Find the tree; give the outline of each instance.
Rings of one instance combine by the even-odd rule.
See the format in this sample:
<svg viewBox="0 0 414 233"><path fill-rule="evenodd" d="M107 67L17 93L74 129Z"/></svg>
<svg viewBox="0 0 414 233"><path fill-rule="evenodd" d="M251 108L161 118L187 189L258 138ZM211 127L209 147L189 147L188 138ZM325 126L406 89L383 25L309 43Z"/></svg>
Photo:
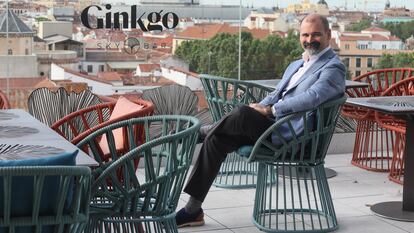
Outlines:
<svg viewBox="0 0 414 233"><path fill-rule="evenodd" d="M414 21L408 21L410 22L396 23L392 23L380 24L380 27L390 31L392 35L394 35L398 37L404 41L412 35L414 35Z"/></svg>
<svg viewBox="0 0 414 233"><path fill-rule="evenodd" d="M37 17L35 20L38 22L47 21L51 21L49 18L41 16Z"/></svg>
<svg viewBox="0 0 414 233"><path fill-rule="evenodd" d="M382 55L375 67L377 69L389 68L408 67L414 67L414 53L399 53L394 55L386 54Z"/></svg>
<svg viewBox="0 0 414 233"><path fill-rule="evenodd" d="M282 76L285 69L290 62L299 58L302 51L298 37L292 33L289 33L288 37L283 39L278 36L272 35L262 40L254 39L249 32L242 32L242 42L241 51L242 55L241 64L241 79L248 79L252 80L263 79L273 79ZM198 73L207 73L210 65L210 74L226 77L237 78L238 74L238 35L222 34L218 34L209 40L200 40L187 42L183 42L177 49L175 54L190 64L190 69Z"/></svg>
<svg viewBox="0 0 414 233"><path fill-rule="evenodd" d="M369 19L363 19L360 21L356 23L352 24L346 26L346 30L349 31L354 31L358 32L363 30L364 29L371 27L373 19L371 18L367 18Z"/></svg>

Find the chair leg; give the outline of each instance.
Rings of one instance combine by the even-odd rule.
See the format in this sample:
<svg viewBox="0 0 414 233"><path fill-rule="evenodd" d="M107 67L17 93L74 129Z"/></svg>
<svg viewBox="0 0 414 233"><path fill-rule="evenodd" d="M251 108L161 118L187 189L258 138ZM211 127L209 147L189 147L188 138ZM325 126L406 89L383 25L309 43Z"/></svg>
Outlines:
<svg viewBox="0 0 414 233"><path fill-rule="evenodd" d="M222 164L218 174L213 184L218 187L225 188L251 188L256 187L257 174L258 168L258 163L248 163L240 156L234 152L228 154L225 160Z"/></svg>
<svg viewBox="0 0 414 233"><path fill-rule="evenodd" d="M337 221L331 196L323 164L317 165L279 164L271 164L259 163L259 169L255 200L253 212L253 223L261 230L267 232L329 232L338 228ZM281 168L285 170L291 170L290 174L296 172L300 169L307 169L312 170L310 178L306 177L300 179L292 178L287 175L276 177L269 174L276 174L277 170Z"/></svg>
<svg viewBox="0 0 414 233"><path fill-rule="evenodd" d="M352 160L351 163L354 165L367 170L379 172L388 172L390 169L390 165L392 157L391 154L393 149L394 133L391 131L379 127L376 121L368 120L364 120L362 121L358 121L355 141Z"/></svg>
<svg viewBox="0 0 414 233"><path fill-rule="evenodd" d="M396 132L396 137L395 144L393 152L393 156L391 164L391 168L389 176L389 179L394 182L402 185L404 181L404 159L405 139L405 134L397 133Z"/></svg>
<svg viewBox="0 0 414 233"><path fill-rule="evenodd" d="M175 219L175 213L166 216L156 217L109 217L101 219L96 219L93 230L89 229L84 232L97 232L101 233L105 232L118 233L145 233L149 232L156 233L178 233L178 230Z"/></svg>

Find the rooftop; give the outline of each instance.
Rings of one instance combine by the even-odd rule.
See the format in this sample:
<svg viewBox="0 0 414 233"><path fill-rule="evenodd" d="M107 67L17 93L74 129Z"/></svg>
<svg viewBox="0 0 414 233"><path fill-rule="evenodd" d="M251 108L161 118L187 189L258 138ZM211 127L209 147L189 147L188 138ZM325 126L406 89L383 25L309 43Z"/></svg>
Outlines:
<svg viewBox="0 0 414 233"><path fill-rule="evenodd" d="M13 11L9 10L7 12L5 11L0 14L0 35L4 35L8 33L12 35L33 35L34 33Z"/></svg>
<svg viewBox="0 0 414 233"><path fill-rule="evenodd" d="M352 154L328 154L325 161L326 166L336 171L338 175L328 180L333 198L334 205L340 228L333 233L376 233L380 232L395 233L401 233L414 232L414 223L396 221L383 218L374 215L370 210L370 206L376 203L386 201L401 201L402 197L402 186L389 181L387 177L387 173L380 173L367 171L351 165L351 160ZM194 227L180 228L179 233L189 232L196 233L262 233L254 225L251 218L255 193L255 189L226 189L218 188L213 186L203 205L206 224L200 227ZM177 210L184 206L188 198L188 194L182 193Z"/></svg>
<svg viewBox="0 0 414 233"><path fill-rule="evenodd" d="M216 34L221 33L237 34L239 30L238 27L233 27L228 24L224 23L222 24L200 24L193 26L187 28L181 32L177 33L176 38L202 39L208 39L213 38ZM242 28L242 32L243 31L251 32L253 37L258 39L262 39L271 34L268 30L260 29L254 29L250 30L246 28Z"/></svg>

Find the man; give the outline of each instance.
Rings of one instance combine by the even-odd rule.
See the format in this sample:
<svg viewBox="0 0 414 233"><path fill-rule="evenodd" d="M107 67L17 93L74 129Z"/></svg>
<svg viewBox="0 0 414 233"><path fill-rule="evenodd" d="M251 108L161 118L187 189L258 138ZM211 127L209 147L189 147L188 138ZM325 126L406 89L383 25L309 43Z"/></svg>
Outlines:
<svg viewBox="0 0 414 233"><path fill-rule="evenodd" d="M345 88L345 68L337 56L329 46L331 35L328 22L325 17L315 14L307 15L302 21L300 28L300 41L304 51L302 59L295 61L289 65L275 90L267 96L259 103L253 103L248 106L240 106L225 116L210 129L204 140L200 153L184 191L189 194L190 198L185 207L177 213L176 220L178 227L204 225L203 212L201 206L215 178L226 155L244 145L254 144L261 134L278 119L292 113L312 109L325 102L343 95ZM303 123L299 118L294 125L295 131L300 134L303 130ZM272 136L273 144L279 144L276 136Z"/></svg>

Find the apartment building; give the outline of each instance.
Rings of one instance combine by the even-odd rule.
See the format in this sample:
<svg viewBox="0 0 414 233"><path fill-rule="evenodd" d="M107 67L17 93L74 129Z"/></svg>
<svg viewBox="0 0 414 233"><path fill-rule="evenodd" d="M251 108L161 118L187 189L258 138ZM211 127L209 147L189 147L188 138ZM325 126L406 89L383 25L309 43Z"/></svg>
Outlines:
<svg viewBox="0 0 414 233"><path fill-rule="evenodd" d="M379 59L384 54L394 54L404 52L409 52L401 39L395 36L391 35L390 31L376 27L372 27L361 31L362 32L343 32L333 31L332 35L339 49L338 54L341 59L348 68L351 77L355 77L367 72L373 70Z"/></svg>

